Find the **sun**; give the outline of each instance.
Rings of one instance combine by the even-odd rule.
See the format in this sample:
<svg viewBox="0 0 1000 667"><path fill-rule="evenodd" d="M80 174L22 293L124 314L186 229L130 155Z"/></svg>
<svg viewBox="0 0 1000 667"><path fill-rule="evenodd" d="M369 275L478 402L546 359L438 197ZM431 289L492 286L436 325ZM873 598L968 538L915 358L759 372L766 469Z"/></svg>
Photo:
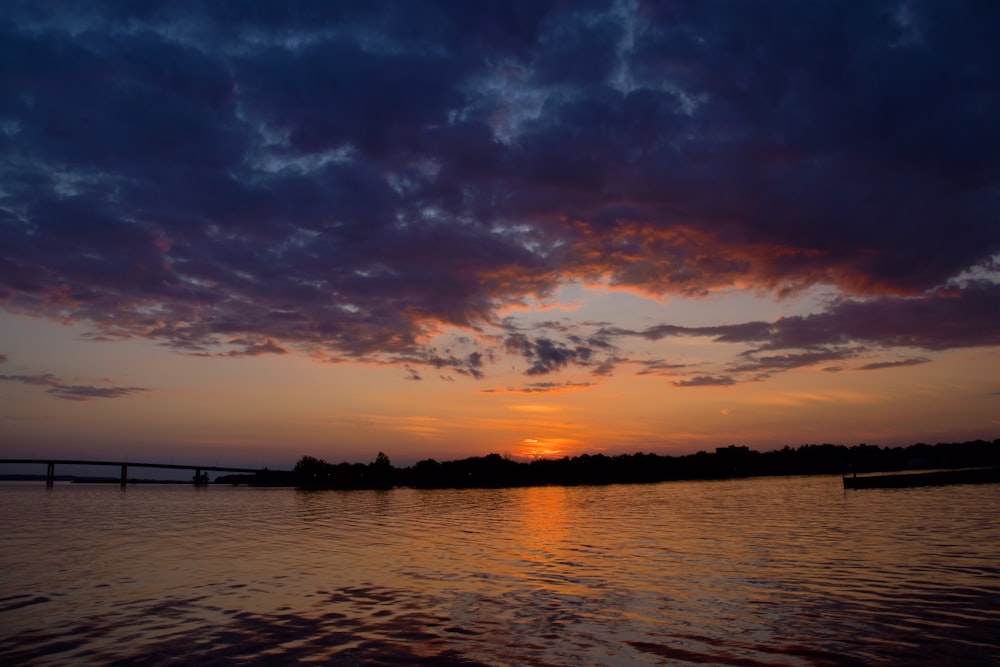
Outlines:
<svg viewBox="0 0 1000 667"><path fill-rule="evenodd" d="M563 438L543 438L527 437L520 441L515 451L515 456L524 459L532 460L558 458L568 455L575 441Z"/></svg>

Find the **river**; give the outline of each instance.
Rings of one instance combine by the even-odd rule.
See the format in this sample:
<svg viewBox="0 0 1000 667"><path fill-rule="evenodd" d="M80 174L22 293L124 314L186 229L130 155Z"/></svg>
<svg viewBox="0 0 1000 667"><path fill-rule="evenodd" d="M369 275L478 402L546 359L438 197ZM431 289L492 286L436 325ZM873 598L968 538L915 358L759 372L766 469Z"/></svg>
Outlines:
<svg viewBox="0 0 1000 667"><path fill-rule="evenodd" d="M839 477L790 477L706 482L484 490L307 491L221 487L84 485L0 483L0 665L254 665L259 664L432 665L1000 665L1000 484L844 492Z"/></svg>

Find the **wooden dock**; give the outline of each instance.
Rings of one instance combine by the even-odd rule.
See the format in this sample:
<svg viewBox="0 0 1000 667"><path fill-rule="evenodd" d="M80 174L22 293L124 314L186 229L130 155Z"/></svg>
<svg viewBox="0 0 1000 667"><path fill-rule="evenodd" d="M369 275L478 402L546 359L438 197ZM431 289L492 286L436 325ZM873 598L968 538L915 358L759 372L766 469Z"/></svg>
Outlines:
<svg viewBox="0 0 1000 667"><path fill-rule="evenodd" d="M843 477L843 485L845 489L899 488L961 484L973 484L996 483L1000 482L1000 467L936 471L919 473L905 473L847 477Z"/></svg>

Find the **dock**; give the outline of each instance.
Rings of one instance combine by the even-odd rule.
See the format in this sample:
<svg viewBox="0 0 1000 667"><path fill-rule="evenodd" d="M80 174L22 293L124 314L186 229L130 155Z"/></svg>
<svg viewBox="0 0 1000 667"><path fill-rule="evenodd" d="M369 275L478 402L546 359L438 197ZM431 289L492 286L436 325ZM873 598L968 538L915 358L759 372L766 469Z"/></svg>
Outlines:
<svg viewBox="0 0 1000 667"><path fill-rule="evenodd" d="M982 468L937 471L918 473L902 473L862 476L843 477L843 485L845 489L904 488L961 484L977 484L996 483L1000 482L1000 467Z"/></svg>

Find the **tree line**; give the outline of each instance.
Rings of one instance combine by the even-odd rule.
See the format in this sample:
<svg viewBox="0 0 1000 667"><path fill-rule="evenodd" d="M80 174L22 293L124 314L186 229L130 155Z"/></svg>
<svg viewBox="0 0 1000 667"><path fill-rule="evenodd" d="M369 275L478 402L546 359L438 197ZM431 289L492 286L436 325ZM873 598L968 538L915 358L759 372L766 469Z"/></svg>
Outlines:
<svg viewBox="0 0 1000 667"><path fill-rule="evenodd" d="M422 488L488 488L522 486L633 483L768 476L859 473L1000 466L1000 439L991 441L979 440L956 443L918 444L893 448L862 444L851 446L828 444L810 444L763 452L735 445L679 456L644 453L610 455L596 454L521 462L495 454L441 462L428 458L408 467L394 467L387 455L382 452L370 463L330 463L312 456L303 456L291 471L262 471L253 475L228 475L217 478L216 483L249 484L267 486L294 486L305 489L387 489L399 486Z"/></svg>

